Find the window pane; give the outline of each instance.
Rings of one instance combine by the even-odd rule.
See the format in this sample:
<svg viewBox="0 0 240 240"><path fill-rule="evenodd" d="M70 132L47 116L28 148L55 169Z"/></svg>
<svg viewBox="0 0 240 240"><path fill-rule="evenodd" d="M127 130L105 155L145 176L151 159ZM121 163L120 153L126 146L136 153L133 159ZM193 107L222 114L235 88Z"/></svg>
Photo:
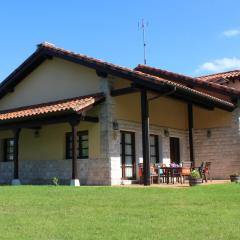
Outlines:
<svg viewBox="0 0 240 240"><path fill-rule="evenodd" d="M154 136L150 136L150 145L155 145L155 137Z"/></svg>
<svg viewBox="0 0 240 240"><path fill-rule="evenodd" d="M81 140L88 140L88 135L81 135Z"/></svg>
<svg viewBox="0 0 240 240"><path fill-rule="evenodd" d="M125 135L125 143L127 143L131 144L132 140L131 142L131 134L127 133Z"/></svg>
<svg viewBox="0 0 240 240"><path fill-rule="evenodd" d="M87 149L82 149L82 157L88 157L88 149L86 148Z"/></svg>
<svg viewBox="0 0 240 240"><path fill-rule="evenodd" d="M132 145L125 145L125 154L128 155L132 155Z"/></svg>
<svg viewBox="0 0 240 240"><path fill-rule="evenodd" d="M82 141L82 148L88 148L88 141Z"/></svg>
<svg viewBox="0 0 240 240"><path fill-rule="evenodd" d="M154 147L150 147L150 155L154 155L155 156L156 155L156 151L155 146Z"/></svg>
<svg viewBox="0 0 240 240"><path fill-rule="evenodd" d="M151 163L156 163L156 157L151 156L151 161L150 159Z"/></svg>
<svg viewBox="0 0 240 240"><path fill-rule="evenodd" d="M8 155L8 159L6 160L11 160L12 161L14 157L13 157L12 153L11 155Z"/></svg>
<svg viewBox="0 0 240 240"><path fill-rule="evenodd" d="M130 166L132 166L132 156L125 156L125 165Z"/></svg>
<svg viewBox="0 0 240 240"><path fill-rule="evenodd" d="M133 176L133 168L131 167L126 167L125 170L125 176L128 178L132 178Z"/></svg>

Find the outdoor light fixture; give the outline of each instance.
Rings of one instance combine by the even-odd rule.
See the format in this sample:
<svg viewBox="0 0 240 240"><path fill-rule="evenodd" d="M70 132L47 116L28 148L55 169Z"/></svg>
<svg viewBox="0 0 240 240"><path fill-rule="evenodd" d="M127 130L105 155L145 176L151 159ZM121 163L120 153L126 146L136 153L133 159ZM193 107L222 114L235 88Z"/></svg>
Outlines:
<svg viewBox="0 0 240 240"><path fill-rule="evenodd" d="M36 129L34 132L34 137L37 138L39 137L40 133L39 134L39 129Z"/></svg>
<svg viewBox="0 0 240 240"><path fill-rule="evenodd" d="M165 137L169 137L169 130L168 129L164 129L164 135Z"/></svg>
<svg viewBox="0 0 240 240"><path fill-rule="evenodd" d="M210 138L212 134L211 130L209 128L207 131L207 137Z"/></svg>
<svg viewBox="0 0 240 240"><path fill-rule="evenodd" d="M117 121L115 119L113 122L113 130L117 131L118 129L119 131L119 125Z"/></svg>

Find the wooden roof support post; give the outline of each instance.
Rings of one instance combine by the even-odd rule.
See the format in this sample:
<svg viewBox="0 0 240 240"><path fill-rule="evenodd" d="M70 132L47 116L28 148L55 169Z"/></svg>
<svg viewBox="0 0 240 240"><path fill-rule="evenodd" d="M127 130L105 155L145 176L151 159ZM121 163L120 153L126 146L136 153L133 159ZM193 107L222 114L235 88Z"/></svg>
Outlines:
<svg viewBox="0 0 240 240"><path fill-rule="evenodd" d="M13 161L14 165L14 177L12 181L12 185L20 185L19 174L19 137L21 129L19 128L15 128L14 130L13 128L14 138L14 152L13 157L14 157Z"/></svg>
<svg viewBox="0 0 240 240"><path fill-rule="evenodd" d="M147 90L145 89L141 89L141 105L142 125L142 142L143 162L143 181L145 186L149 186L150 184L150 152L149 147L150 149L149 142L149 109L147 97Z"/></svg>
<svg viewBox="0 0 240 240"><path fill-rule="evenodd" d="M192 103L188 103L188 125L189 141L189 148L190 156L190 160L192 163L193 167L195 166L194 151L193 134L193 108Z"/></svg>
<svg viewBox="0 0 240 240"><path fill-rule="evenodd" d="M77 128L80 121L81 120L75 119L71 119L69 122L71 126L72 146L72 177L70 185L73 186L80 186L80 182L79 178L77 162L77 143Z"/></svg>

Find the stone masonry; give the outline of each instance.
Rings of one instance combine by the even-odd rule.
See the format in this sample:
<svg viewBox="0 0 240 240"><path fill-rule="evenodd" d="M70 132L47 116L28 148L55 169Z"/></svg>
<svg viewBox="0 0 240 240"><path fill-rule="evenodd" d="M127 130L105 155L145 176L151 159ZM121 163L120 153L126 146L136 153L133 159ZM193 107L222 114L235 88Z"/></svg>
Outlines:
<svg viewBox="0 0 240 240"><path fill-rule="evenodd" d="M228 179L230 174L240 172L240 152L239 148L240 144L240 130L239 119L240 113L239 108L233 112L232 117L231 127L220 128L204 129L194 129L194 140L195 154L196 166L200 165L202 161L208 161L212 162L212 174L214 179ZM206 133L209 132L209 134Z"/></svg>

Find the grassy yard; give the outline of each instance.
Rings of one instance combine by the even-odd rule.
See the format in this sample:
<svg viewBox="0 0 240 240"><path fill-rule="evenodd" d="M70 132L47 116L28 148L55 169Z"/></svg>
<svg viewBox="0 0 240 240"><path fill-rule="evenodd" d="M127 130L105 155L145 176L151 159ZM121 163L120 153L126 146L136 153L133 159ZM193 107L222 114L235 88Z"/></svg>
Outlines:
<svg viewBox="0 0 240 240"><path fill-rule="evenodd" d="M28 240L47 239L123 239L172 239L176 240L201 239L240 239L240 184L227 184L225 185L213 185L182 189L140 188L94 187L82 187L78 188L68 187L40 186L0 187L0 239Z"/></svg>

